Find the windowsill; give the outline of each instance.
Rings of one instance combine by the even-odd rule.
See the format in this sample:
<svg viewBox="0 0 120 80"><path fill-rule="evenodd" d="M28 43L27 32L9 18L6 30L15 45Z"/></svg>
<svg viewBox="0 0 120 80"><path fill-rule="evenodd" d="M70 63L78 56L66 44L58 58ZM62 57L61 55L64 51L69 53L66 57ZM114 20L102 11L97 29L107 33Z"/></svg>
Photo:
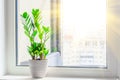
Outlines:
<svg viewBox="0 0 120 80"><path fill-rule="evenodd" d="M62 77L47 77L39 79L34 79L30 77L32 76L21 76L9 75L5 75L7 76L0 77L0 80L117 80L119 79L114 79L110 78L112 79L108 78L105 79L101 78L76 78L64 77L66 78Z"/></svg>

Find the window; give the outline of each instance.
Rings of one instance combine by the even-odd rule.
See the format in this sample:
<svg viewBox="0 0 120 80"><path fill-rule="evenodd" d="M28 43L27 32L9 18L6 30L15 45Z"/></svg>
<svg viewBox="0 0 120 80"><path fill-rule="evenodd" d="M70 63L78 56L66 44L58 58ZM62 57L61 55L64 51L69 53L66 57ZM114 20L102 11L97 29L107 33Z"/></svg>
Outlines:
<svg viewBox="0 0 120 80"><path fill-rule="evenodd" d="M21 23L21 18L19 14L23 13L25 11L31 11L31 9L35 8L39 8L42 10L43 14L43 20L47 22L43 23L49 26L51 25L54 32L51 42L49 41L48 46L51 45L51 52L54 47L62 53L51 53L48 57L49 62L49 66L54 66L81 67L106 67L106 1L104 0L98 0L100 1L92 0L70 0L68 5L68 1L66 0L60 0L60 4L58 1L57 3L53 2L53 4L50 4L50 0L46 1L36 0L37 1L31 0L29 0L29 3L27 3L27 0L18 0L19 5L18 6L18 11L17 18L18 16L17 39L17 65L28 65L28 59L30 59L30 57L27 51L27 45L30 43L24 34L24 31L22 26ZM52 13L50 16L50 11L54 11ZM56 41L52 40L56 38ZM56 46L52 46L55 44L56 44ZM52 54L52 59L51 57ZM55 31L56 29L56 33Z"/></svg>
<svg viewBox="0 0 120 80"><path fill-rule="evenodd" d="M73 66L72 68L68 66L66 67L48 67L48 75L46 76L50 76L69 77L92 77L97 78L101 77L101 78L105 77L109 78L118 76L117 75L117 64L116 57L114 57L113 53L111 50L110 45L109 47L108 42L112 44L111 36L109 39L109 35L113 33L113 32L111 33L112 29L107 26L107 31L109 31L106 36L108 41L106 45L106 63L107 61L106 67L108 68L89 68L90 66L88 68L77 68ZM17 15L20 15L19 10L20 6L18 2L22 0L8 0L6 5L8 12L6 12L7 16L7 22L6 22L8 27L6 29L8 34L7 35L7 51L6 49L7 55L7 73L11 75L11 74L22 75L30 75L30 72L29 67L25 66L17 66L14 64L17 62L19 64L17 65L22 65L19 63L17 61L21 61L19 60L16 61L16 60L16 56L18 57L18 54L24 54L24 53L19 53L16 55L16 47L15 40L16 42L16 37L18 37L18 35L16 35L16 31L18 31L18 25L16 28L16 23L18 23L17 19L15 18L18 18ZM58 14L52 15L50 17L51 25L55 24L52 26L56 32L61 31L58 33L53 35L59 35L61 34L59 33L64 31L62 31L63 29L59 26L63 26L60 24L63 23L64 17L60 17L59 15L63 16L63 13L61 10L64 10L61 7L58 6L59 1L62 3L62 0L51 0L49 4L53 7L50 7L50 9L56 9L56 8L57 5L57 8L61 8L60 10L57 9L62 14ZM52 48L57 47L57 50L62 52L65 47L64 48L62 42L63 44L62 36L63 38L62 34L61 36L51 36L55 38L51 38L54 40L49 41L54 45L50 45ZM86 7L89 2L90 4L92 0L88 1L88 2L85 0L86 1L86 5L85 3ZM24 57L29 55L27 54L29 53L25 53L25 54ZM53 10L56 14L58 12L54 10ZM101 6L102 8L104 4L102 4ZM55 29L56 27L55 26L59 27L56 29ZM30 2L30 0L27 2L29 2L28 5ZM34 0L34 2L36 1L38 0ZM43 1L47 1L49 0L45 0ZM72 0L69 0L69 1L67 0L68 2ZM77 9L79 9L80 10L78 6ZM76 9L72 9L70 10L74 10ZM60 45L57 45L55 44L59 44ZM101 4L100 1L99 4ZM60 4L61 5L63 5L64 4ZM23 6L22 4L21 8ZM58 21L56 20L57 18L58 20ZM63 56L63 54L60 55ZM44 0L39 0L42 1ZM74 1L73 4L75 3ZM77 66L80 67L82 66ZM78 0L80 1L82 0ZM54 51L53 49L52 51ZM83 66L85 67L85 65ZM32 7L32 4L31 5ZM59 18L61 19L58 19ZM61 25L58 25L59 24ZM53 43L54 42L56 43Z"/></svg>

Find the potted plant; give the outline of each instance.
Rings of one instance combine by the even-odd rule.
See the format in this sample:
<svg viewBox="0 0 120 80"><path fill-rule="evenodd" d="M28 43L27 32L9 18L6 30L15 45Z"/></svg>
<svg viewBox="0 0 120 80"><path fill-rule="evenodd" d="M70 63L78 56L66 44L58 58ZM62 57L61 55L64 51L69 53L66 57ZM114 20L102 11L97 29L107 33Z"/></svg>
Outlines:
<svg viewBox="0 0 120 80"><path fill-rule="evenodd" d="M38 9L32 9L31 15L27 12L23 12L23 14L21 16L23 20L22 25L23 23L24 28L24 32L25 34L28 38L30 42L30 45L28 47L28 51L32 59L30 61L29 59L30 65L30 66L32 77L36 78L40 78L45 77L47 70L47 62L48 62L46 58L47 54L48 56L49 50L50 49L46 48L46 43L48 40L50 36L50 27L48 27L42 24L42 20L41 11Z"/></svg>

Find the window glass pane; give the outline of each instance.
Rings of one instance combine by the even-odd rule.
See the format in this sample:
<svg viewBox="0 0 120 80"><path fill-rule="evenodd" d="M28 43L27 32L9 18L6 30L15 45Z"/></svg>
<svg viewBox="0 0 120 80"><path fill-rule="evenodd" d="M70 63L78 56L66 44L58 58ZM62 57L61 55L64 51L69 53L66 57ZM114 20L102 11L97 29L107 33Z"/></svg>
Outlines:
<svg viewBox="0 0 120 80"><path fill-rule="evenodd" d="M61 20L60 22L62 34L61 38L62 40L62 60L63 58L62 66L71 66L88 67L106 67L106 0L61 0Z"/></svg>
<svg viewBox="0 0 120 80"><path fill-rule="evenodd" d="M32 12L30 11L34 8L38 8L42 10L43 25L44 24L50 26L50 24L54 32L53 33L54 35L52 40L51 41L53 40L55 42L51 42L53 46L54 49L53 50L56 51L55 49L57 49L56 46L60 46L61 48L61 53L57 52L53 52L47 56L49 66L54 66L81 67L106 67L106 0L29 0L29 2L26 0L17 0L18 5L17 6L17 18L18 18L16 31L17 33L17 44L17 65L28 65L28 60L31 59L31 58L27 50L27 45L29 45L30 44L28 38L25 36L21 18L20 15L22 13L25 11ZM50 41L48 41L47 46L50 47ZM61 34L59 35L57 30L59 30ZM59 20L59 11L60 13L60 22ZM61 40L57 37L61 36ZM60 27L60 31L58 28L58 27L59 25ZM59 41L62 44L58 44ZM60 1L60 3L57 2ZM60 10L59 8L60 5ZM52 1L52 5L51 3ZM55 44L55 48L54 47Z"/></svg>

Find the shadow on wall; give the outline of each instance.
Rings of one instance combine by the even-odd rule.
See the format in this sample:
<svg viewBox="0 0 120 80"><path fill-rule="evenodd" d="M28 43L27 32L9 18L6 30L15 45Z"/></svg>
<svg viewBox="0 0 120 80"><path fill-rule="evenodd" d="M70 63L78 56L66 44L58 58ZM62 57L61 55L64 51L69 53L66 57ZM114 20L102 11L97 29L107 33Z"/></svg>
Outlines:
<svg viewBox="0 0 120 80"><path fill-rule="evenodd" d="M59 52L53 52L47 56L48 62L48 66L58 66L62 65L62 60ZM20 65L29 65L29 62L27 61L23 61L25 62L21 62Z"/></svg>

